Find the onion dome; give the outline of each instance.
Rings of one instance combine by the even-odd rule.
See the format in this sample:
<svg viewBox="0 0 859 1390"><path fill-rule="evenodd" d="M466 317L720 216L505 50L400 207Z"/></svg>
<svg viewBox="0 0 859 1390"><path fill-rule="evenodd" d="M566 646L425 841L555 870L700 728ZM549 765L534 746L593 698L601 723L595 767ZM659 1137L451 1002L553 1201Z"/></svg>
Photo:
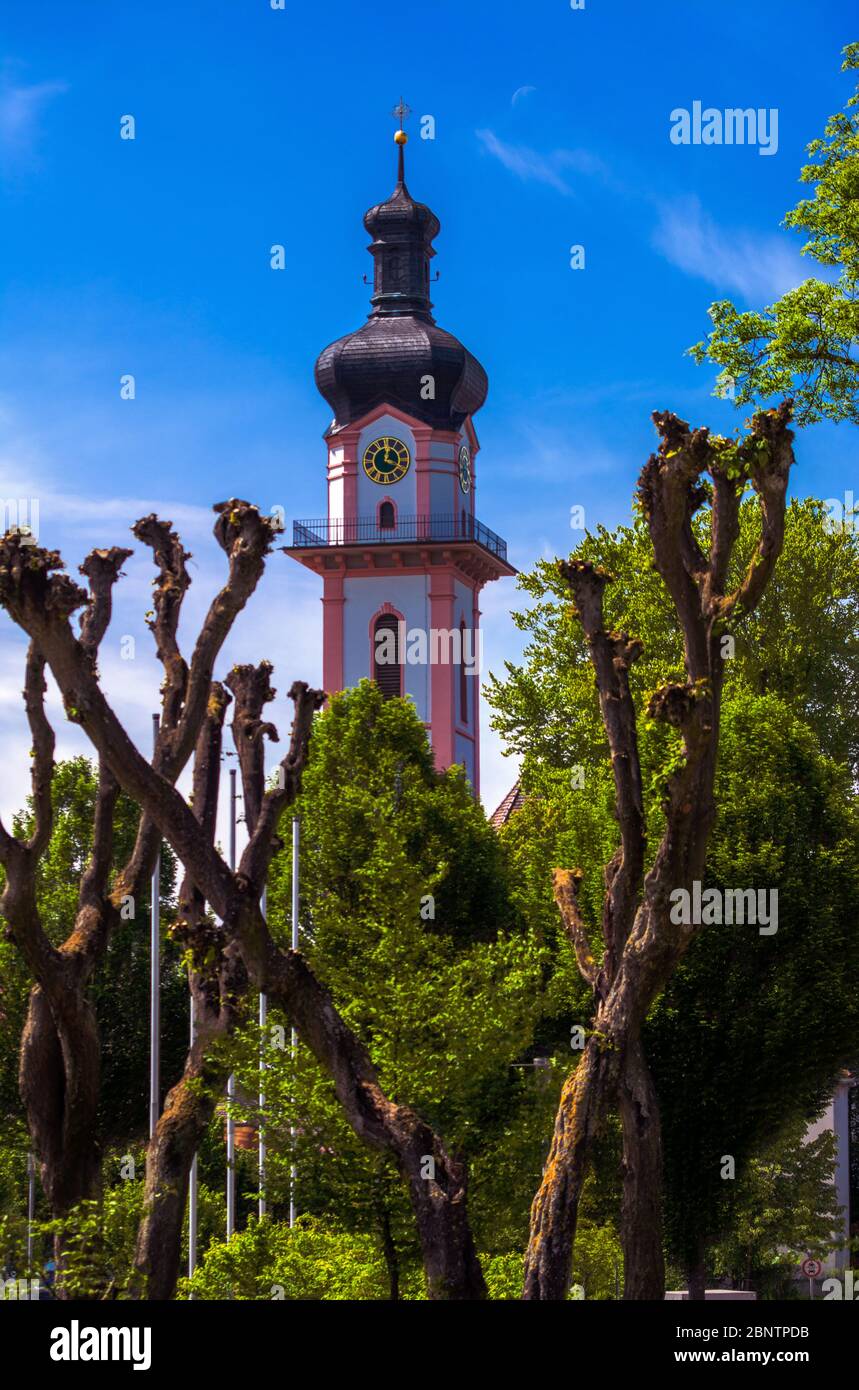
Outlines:
<svg viewBox="0 0 859 1390"><path fill-rule="evenodd" d="M435 253L432 244L440 229L439 221L427 205L414 201L406 185L404 173L405 132L398 130L398 181L392 196L368 210L363 222L372 239L369 249L374 259L374 290L367 324L324 348L314 367L317 387L334 411L333 429L347 425L387 402L434 427L455 430L484 404L488 389L487 376L477 359L452 335L436 325L429 296L430 262Z"/></svg>

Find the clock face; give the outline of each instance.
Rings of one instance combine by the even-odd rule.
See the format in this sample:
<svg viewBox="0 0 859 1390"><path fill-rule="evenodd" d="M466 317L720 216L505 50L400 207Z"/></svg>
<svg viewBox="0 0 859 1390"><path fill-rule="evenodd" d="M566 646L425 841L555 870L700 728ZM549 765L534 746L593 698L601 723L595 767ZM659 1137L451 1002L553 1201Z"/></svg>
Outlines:
<svg viewBox="0 0 859 1390"><path fill-rule="evenodd" d="M466 445L461 445L458 456L459 478L460 487L463 493L468 493L471 486L471 468L470 451Z"/></svg>
<svg viewBox="0 0 859 1390"><path fill-rule="evenodd" d="M367 476L377 484L393 484L403 478L408 471L411 461L408 447L399 439L389 436L384 436L376 439L367 446L363 458L363 468Z"/></svg>

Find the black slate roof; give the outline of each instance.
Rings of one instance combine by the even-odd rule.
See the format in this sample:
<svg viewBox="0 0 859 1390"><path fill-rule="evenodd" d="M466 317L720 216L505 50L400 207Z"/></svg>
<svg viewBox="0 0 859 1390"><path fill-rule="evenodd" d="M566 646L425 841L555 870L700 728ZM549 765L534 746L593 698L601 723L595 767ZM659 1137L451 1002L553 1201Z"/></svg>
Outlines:
<svg viewBox="0 0 859 1390"><path fill-rule="evenodd" d="M475 357L452 335L436 325L429 296L430 260L435 254L432 243L441 226L430 208L412 198L405 183L401 145L398 183L390 198L368 210L363 221L373 239L369 248L375 263L373 306L367 324L327 346L316 361L315 376L318 389L334 410L334 429L352 423L382 403L391 404L434 427L455 430L484 404L488 389L486 373ZM433 378L433 395L427 399L427 378Z"/></svg>

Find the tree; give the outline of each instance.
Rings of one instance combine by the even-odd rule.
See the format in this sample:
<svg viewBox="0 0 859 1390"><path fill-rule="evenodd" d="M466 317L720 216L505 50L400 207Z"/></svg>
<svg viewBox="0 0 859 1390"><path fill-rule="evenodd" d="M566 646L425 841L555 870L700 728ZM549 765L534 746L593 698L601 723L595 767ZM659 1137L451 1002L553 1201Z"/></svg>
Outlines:
<svg viewBox="0 0 859 1390"><path fill-rule="evenodd" d="M803 426L823 419L859 421L859 363L854 350L859 332L859 218L859 91L848 98L845 111L834 114L827 123L824 138L813 141L807 150L814 161L801 169L801 181L814 185L814 197L802 201L786 217L785 225L809 235L803 251L822 266L838 270L837 279L810 278L762 311L738 311L729 299L714 303L708 311L714 327L708 338L689 350L697 362L710 361L721 368L715 394L732 396L737 405L793 394L796 423ZM859 42L846 46L843 72L859 69Z"/></svg>
<svg viewBox="0 0 859 1390"><path fill-rule="evenodd" d="M715 1274L729 1276L734 1288L755 1289L777 1299L789 1294L800 1259L807 1255L824 1259L837 1246L832 1237L840 1214L835 1187L835 1138L829 1130L807 1142L803 1123L785 1125L759 1156L752 1159L737 1186L733 1227L714 1249Z"/></svg>
<svg viewBox="0 0 859 1390"><path fill-rule="evenodd" d="M367 1051L346 1024L301 954L276 947L259 906L277 840L278 821L299 792L314 715L324 696L297 681L289 692L296 708L291 738L274 786L265 791L264 738L277 739L277 730L261 716L274 695L269 664L233 667L226 686L212 679L214 665L231 625L257 586L278 526L248 503L233 499L216 507L215 537L229 559L229 579L208 610L189 666L182 657L176 635L181 604L189 582L182 543L169 524L151 516L136 524L134 533L152 548L158 573L151 624L165 673L160 734L151 764L137 751L101 690L95 657L110 616L110 595L127 551L96 551L81 566L91 583L87 592L63 573L60 555L33 545L18 532L8 533L0 546L0 603L30 639L25 700L34 740L33 779L35 830L27 842L0 831L0 854L8 875L3 910L36 976L48 982L55 1028L68 1028L65 1054L82 1038L86 1057L73 1056L74 1079L86 1082L90 1107L95 1107L95 1031L90 1010L84 1013L77 952L103 937L106 915L118 910L129 878L107 885L109 826L120 786L142 809L138 846L166 838L185 869L174 932L189 954L191 984L198 1029L180 1080L168 1095L147 1155L144 1213L138 1237L136 1296L169 1298L175 1286L188 1173L226 1077L224 1060L213 1044L234 1033L250 993L263 992L284 1011L317 1059L327 1068L354 1130L367 1142L392 1154L409 1189L431 1297L484 1297L486 1289L469 1230L462 1168L414 1110L385 1096ZM56 959L34 906L35 867L49 842L53 735L43 710L45 664L58 683L68 718L80 724L100 757L100 792L92 875L87 874L87 923L76 931L67 958ZM234 872L213 845L222 729L230 692L235 702L233 729L241 770L248 843ZM174 783L193 750L193 810ZM75 1092L65 1099L70 1122L79 1127L80 1109ZM70 618L84 609L79 636ZM426 1177L425 1156L433 1158L434 1177Z"/></svg>
<svg viewBox="0 0 859 1390"><path fill-rule="evenodd" d="M148 1096L149 884L139 902L122 914L94 971L90 989L100 1043L100 1091L97 1130L100 1151L107 1144L127 1142L147 1134ZM35 890L38 909L46 935L55 947L60 947L75 916L78 887L92 851L93 822L98 790L98 774L87 758L77 757L57 763L52 782L52 835L37 869ZM23 1113L18 1090L18 1055L32 981L21 957L12 942L0 942L6 1024L0 1023L6 1045L0 1048L0 1095L6 1120ZM166 935L162 941L161 1046L162 1076L171 1084L180 1073L187 1040L187 983L177 949ZM118 797L112 839L113 873L118 872L132 852L140 812L125 796ZM172 911L175 858L165 844L160 855L160 898L163 922ZM15 834L30 834L33 822L32 798L25 811L13 819Z"/></svg>
<svg viewBox="0 0 859 1390"><path fill-rule="evenodd" d="M720 811L708 854L704 883L723 892L735 885L766 885L771 896L777 892L777 932L767 938L746 925L717 925L702 932L655 1005L643 1031L662 1109L665 1159L666 1234L673 1257L689 1272L690 1284L704 1285L710 1248L741 1219L737 1194L748 1166L769 1150L785 1124L805 1130L832 1096L839 1070L855 1058L859 1018L859 937L854 927L859 913L859 814L847 772L819 754L813 735L775 695L758 696L735 693L725 707L716 793ZM725 1177L725 1157L731 1157L736 1179Z"/></svg>
<svg viewBox="0 0 859 1390"><path fill-rule="evenodd" d="M829 527L824 505L812 498L792 500L786 511L783 556L755 610L726 632L725 690L776 694L813 732L823 753L838 762L847 762L854 778L859 777L859 532ZM593 690L593 678L587 649L569 605L568 588L554 563L541 561L517 582L534 604L513 619L531 637L522 667L507 663L504 681L490 677L489 697L494 708L493 723L510 749L526 757L528 777L547 775L555 768L569 789L573 769L581 766L589 781L608 749ZM630 688L639 706L665 673L678 678L682 670L682 638L673 617L670 596L653 564L647 524L640 515L630 525L586 535L575 555L607 569L616 577L605 596L607 622L614 626L624 621L643 638L646 648L630 672ZM758 507L750 498L740 507L740 529L730 568L731 583L737 584L751 561L758 540ZM695 531L701 545L710 544L708 517L701 516Z"/></svg>
<svg viewBox="0 0 859 1390"><path fill-rule="evenodd" d="M743 926L711 928L695 940L648 1017L644 1034L662 1112L665 1159L666 1235L671 1258L695 1272L700 1252L729 1228L735 1183L722 1181L720 1158L726 1151L734 1157L738 1175L790 1114L810 1120L830 1092L837 1071L855 1052L859 943L852 928L859 905L857 822L849 764L855 764L854 740L826 713L822 692L842 711L858 687L847 675L855 659L859 586L856 538L827 531L820 506L809 500L788 508L783 555L757 610L732 631L733 656L726 660L720 748L715 797L719 809L702 878L707 887L766 883L779 892L779 930L771 945ZM584 916L595 921L602 905L596 871L617 845L611 773L603 754L584 644L563 598L563 581L545 562L519 583L536 602L517 621L532 636L522 669L508 667L508 681L494 683L495 717L525 756L523 778L530 795L502 834L516 868L514 891L526 915L550 923L549 864L575 862L586 869L579 894ZM681 658L664 585L647 564L645 527L637 524L586 537L576 554L616 576L606 595L607 622L616 626L628 611L646 649L629 676L637 709L641 710L662 666L672 672ZM664 732L639 720L645 812L651 843L659 828ZM744 502L732 573L736 583L752 556L754 505ZM556 1010L555 1037L590 1021L585 1002L568 996ZM821 740L837 757L821 754Z"/></svg>
<svg viewBox="0 0 859 1390"><path fill-rule="evenodd" d="M529 1206L542 1161L541 1142L554 1105L526 1070L512 1065L529 1047L544 1003L550 956L534 932L524 931L507 892L505 864L498 840L458 767L437 774L422 722L409 700L385 699L375 685L363 680L356 688L334 696L316 722L300 795L293 806L302 826L301 920L306 958L349 1025L371 1052L387 1094L409 1099L468 1169L470 1222L481 1252L522 1250ZM269 1046L265 1079L266 1185L269 1207L286 1198L293 1162L298 1170L299 1208L341 1228L375 1235L387 1256L392 1288L415 1243L391 1159L371 1153L350 1135L330 1080L312 1057ZM268 891L268 922L276 941L290 940L291 856L282 852L273 862ZM257 1094L258 1036L252 1028L237 1070L247 1095Z"/></svg>
<svg viewBox="0 0 859 1390"><path fill-rule="evenodd" d="M664 832L645 878L646 826L635 707L628 672L643 650L640 641L605 626L603 594L610 577L605 571L577 558L560 565L589 645L612 763L621 844L606 868L602 923L603 959L597 962L578 898L581 872L557 869L554 893L581 972L597 1000L593 1029L579 1063L562 1092L548 1164L533 1206L525 1285L525 1298L560 1298L568 1287L579 1200L595 1142L610 1104L617 1099L623 1127L625 1295L634 1298L661 1297L664 1283L660 1212L661 1152L656 1095L640 1041L645 1015L701 927L694 921L679 922L669 910L670 894L700 880L715 812L714 787L725 656L722 639L727 628L755 608L766 587L783 543L785 496L792 459L789 401L776 410L755 415L750 432L739 444L695 430L668 413L653 415L662 442L640 475L638 497L650 532L654 561L670 595L683 636L685 680L659 687L647 703L648 718L668 730L668 757L662 773ZM740 584L729 588L729 567L739 531L740 501L749 482L758 496L762 528L756 552ZM692 519L706 502L711 510L711 546L706 554L692 531Z"/></svg>

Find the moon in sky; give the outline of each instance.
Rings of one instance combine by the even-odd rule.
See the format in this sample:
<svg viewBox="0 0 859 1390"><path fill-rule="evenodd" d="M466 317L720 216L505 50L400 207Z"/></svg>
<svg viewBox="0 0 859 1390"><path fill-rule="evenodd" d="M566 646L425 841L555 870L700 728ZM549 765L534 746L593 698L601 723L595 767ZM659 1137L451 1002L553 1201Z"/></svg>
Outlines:
<svg viewBox="0 0 859 1390"><path fill-rule="evenodd" d="M537 89L533 86L525 85L516 90L513 95L511 104L515 106L520 99L535 91Z"/></svg>

